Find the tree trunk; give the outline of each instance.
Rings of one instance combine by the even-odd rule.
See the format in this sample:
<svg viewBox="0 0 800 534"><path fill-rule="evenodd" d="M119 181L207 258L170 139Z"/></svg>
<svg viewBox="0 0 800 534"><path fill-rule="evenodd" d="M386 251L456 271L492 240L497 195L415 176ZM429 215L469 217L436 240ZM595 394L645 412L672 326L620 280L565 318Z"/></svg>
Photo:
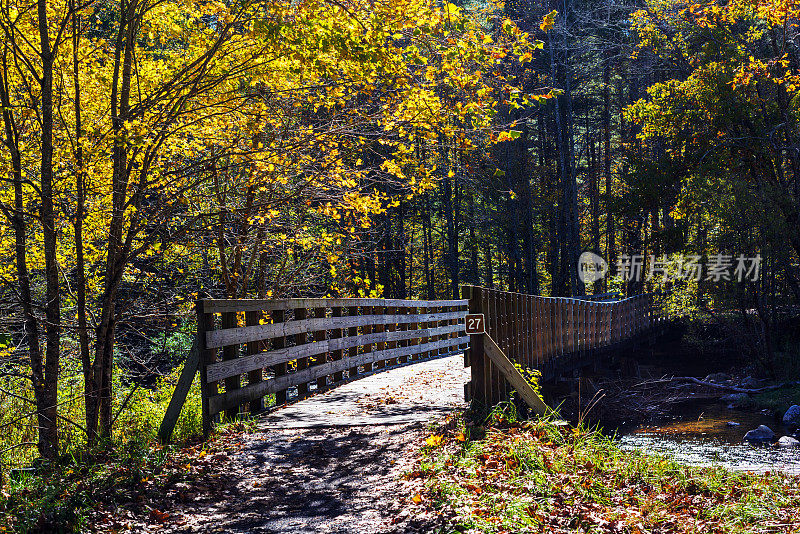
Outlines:
<svg viewBox="0 0 800 534"><path fill-rule="evenodd" d="M600 254L600 213L599 190L599 175L596 164L597 160L595 148L594 136L590 136L589 141L590 151L591 155L590 159L591 163L590 168L590 199L592 249L596 253Z"/></svg>
<svg viewBox="0 0 800 534"><path fill-rule="evenodd" d="M573 133L571 77L566 39L566 27L562 31L564 62L563 85L563 93L555 98L555 116L557 131L557 146L559 154L559 166L562 190L561 241L561 257L560 268L565 285L569 282L569 290L565 287L556 287L557 295L568 293L575 295L584 295L583 283L578 279L577 265L580 252L580 244L576 177L574 171L574 137ZM550 42L550 53L551 75L554 82L560 79L556 61L556 54L552 32L547 35Z"/></svg>
<svg viewBox="0 0 800 534"><path fill-rule="evenodd" d="M57 397L60 350L61 320L58 266L56 257L57 237L55 225L53 178L53 85L54 55L49 38L48 15L48 6L46 0L37 0L37 12L42 70L40 81L41 99L41 164L40 168L41 188L40 220L43 232L46 288L45 317L46 349L43 391L44 395L39 410L44 416L40 422L40 448L43 457L55 457L58 452ZM41 448L44 440L44 451Z"/></svg>
<svg viewBox="0 0 800 534"><path fill-rule="evenodd" d="M494 288L494 272L492 258L492 247L491 240L487 237L483 245L485 261L485 278L484 285L488 288Z"/></svg>
<svg viewBox="0 0 800 534"><path fill-rule="evenodd" d="M7 46L3 51L3 68L0 83L0 99L5 135L4 143L9 150L11 162L11 181L13 185L14 203L13 211L4 209L3 213L9 221L14 231L15 247L15 261L19 290L19 299L23 314L24 340L28 348L37 413L37 423L40 429L47 429L50 420L45 410L47 406L45 387L44 363L41 348L39 323L34 313L34 305L31 288L31 283L26 254L28 249L23 190L23 181L21 155L19 149L19 136L10 99L7 57ZM48 441L48 433L39 431L38 436L38 448L40 455L46 456L54 451Z"/></svg>
<svg viewBox="0 0 800 534"><path fill-rule="evenodd" d="M457 215L455 212L458 206L457 197L454 201L454 188L450 177L445 177L444 182L443 194L444 198L443 207L445 213L446 223L446 263L449 275L450 295L454 298L459 298L459 276L458 253L458 244Z"/></svg>
<svg viewBox="0 0 800 534"><path fill-rule="evenodd" d="M607 57L604 64L603 73L603 81L604 85L603 94L603 132L604 154L605 196L606 228L606 260L609 265L614 265L616 261L615 230L613 213L611 209L613 194L613 180L611 172L611 113L610 109L611 105L610 98L610 59ZM603 279L603 289L608 290L608 276Z"/></svg>
<svg viewBox="0 0 800 534"><path fill-rule="evenodd" d="M425 213L423 217L423 253L424 273L426 288L426 299L435 299L435 293L433 280L432 265L431 259L432 251L431 207L430 200L430 195L426 191L425 196Z"/></svg>
<svg viewBox="0 0 800 534"><path fill-rule="evenodd" d="M470 241L469 245L470 253L470 263L468 272L469 284L479 285L478 245L478 239L476 233L476 223L474 200L474 195L470 194L468 197L468 216L469 220L468 224Z"/></svg>
<svg viewBox="0 0 800 534"><path fill-rule="evenodd" d="M89 330L87 318L86 299L86 285L85 262L83 238L83 224L85 217L85 176L82 141L81 92L79 73L78 51L80 43L80 17L76 14L72 19L73 41L73 73L75 128L76 147L75 154L75 165L76 209L74 224L76 259L76 286L78 329L78 335L82 367L84 378L84 397L87 428L89 428L89 423L97 420L98 414L97 397L93 394L98 390L94 379L89 342ZM90 442L94 439L94 435L87 436Z"/></svg>
<svg viewBox="0 0 800 534"><path fill-rule="evenodd" d="M111 435L112 415L112 395L113 353L116 324L116 297L127 259L126 245L124 238L124 215L129 179L129 171L127 167L127 143L124 124L128 116L134 41L136 31L134 15L138 3L132 0L120 14L120 25L115 46L115 58L111 97L111 117L114 140L112 155L113 168L112 175L112 197L108 247L104 277L104 289L101 299L101 312L96 331L94 371L94 376L98 389L98 422L91 422L96 427L87 429L107 437Z"/></svg>

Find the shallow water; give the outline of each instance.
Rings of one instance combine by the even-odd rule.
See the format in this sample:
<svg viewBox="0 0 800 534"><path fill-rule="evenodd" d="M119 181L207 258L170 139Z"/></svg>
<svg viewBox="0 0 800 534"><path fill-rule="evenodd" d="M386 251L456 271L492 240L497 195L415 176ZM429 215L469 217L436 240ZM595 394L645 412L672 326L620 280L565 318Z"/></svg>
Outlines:
<svg viewBox="0 0 800 534"><path fill-rule="evenodd" d="M657 425L637 427L626 431L619 439L620 448L631 450L641 450L648 453L667 455L682 463L701 466L717 465L734 470L762 472L769 471L780 471L792 474L800 474L800 448L780 449L768 446L754 446L741 442L744 434L762 424L770 427L778 437L792 434L774 418L762 414L728 409L725 405L713 403L681 406L673 415L671 420ZM740 423L736 426L729 426L728 422Z"/></svg>

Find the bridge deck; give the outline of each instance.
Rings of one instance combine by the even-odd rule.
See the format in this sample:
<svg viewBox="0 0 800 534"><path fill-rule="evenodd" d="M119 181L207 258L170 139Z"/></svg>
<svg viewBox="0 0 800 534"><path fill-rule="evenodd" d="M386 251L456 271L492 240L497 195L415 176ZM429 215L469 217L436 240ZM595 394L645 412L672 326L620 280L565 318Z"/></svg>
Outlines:
<svg viewBox="0 0 800 534"><path fill-rule="evenodd" d="M466 407L463 396L464 386L469 377L469 370L464 368L461 354L401 366L352 381L338 387L276 410L264 418L265 424L271 428L300 428L347 427L373 425L389 425L429 421Z"/></svg>

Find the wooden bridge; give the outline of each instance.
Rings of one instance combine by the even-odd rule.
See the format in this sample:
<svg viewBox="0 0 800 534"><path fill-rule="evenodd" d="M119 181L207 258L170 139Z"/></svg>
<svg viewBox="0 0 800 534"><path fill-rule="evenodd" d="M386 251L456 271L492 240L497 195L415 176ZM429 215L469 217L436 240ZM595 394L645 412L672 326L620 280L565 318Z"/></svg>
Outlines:
<svg viewBox="0 0 800 534"><path fill-rule="evenodd" d="M468 299L470 314L484 314L487 335L509 360L523 368L539 370L542 381L548 381L570 371L596 366L605 359L658 334L665 323L662 312L654 306L652 293L612 301L607 293L603 299L547 297L500 291L472 286L462 286L462 296ZM490 355L483 336L474 336L465 355L466 364L471 367L471 380L466 390L468 399L489 407L509 398L507 376Z"/></svg>
<svg viewBox="0 0 800 534"><path fill-rule="evenodd" d="M325 299L201 300L196 303L198 332L159 432L162 441L169 439L196 372L200 373L204 432L223 414L231 420L245 413L256 414L269 407L279 406L348 381L401 364L464 352L466 365L471 367L471 380L465 391L467 398L488 407L508 398L509 384L519 390L525 387L515 366L540 370L545 380L576 368L592 365L605 354L652 331L660 321L647 294L616 301L595 302L579 299L540 297L464 285L462 300ZM487 335L466 335L465 319L468 313L484 315ZM523 395L530 404L542 401Z"/></svg>

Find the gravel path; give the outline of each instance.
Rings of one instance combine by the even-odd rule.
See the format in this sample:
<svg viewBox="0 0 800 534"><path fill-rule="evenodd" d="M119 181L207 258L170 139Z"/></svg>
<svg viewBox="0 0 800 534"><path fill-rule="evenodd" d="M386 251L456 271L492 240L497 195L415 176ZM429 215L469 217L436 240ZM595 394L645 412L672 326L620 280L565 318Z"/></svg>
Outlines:
<svg viewBox="0 0 800 534"><path fill-rule="evenodd" d="M460 355L400 367L361 379L274 412L260 424L257 431L232 438L230 452L212 458L215 468L200 486L172 488L165 497L165 510L172 520L158 528L159 532L306 533L331 533L366 534L431 531L430 518L409 516L401 505L411 497L400 475L410 467L417 451L431 432L431 425L442 422L447 415L463 408L463 386L469 376Z"/></svg>

